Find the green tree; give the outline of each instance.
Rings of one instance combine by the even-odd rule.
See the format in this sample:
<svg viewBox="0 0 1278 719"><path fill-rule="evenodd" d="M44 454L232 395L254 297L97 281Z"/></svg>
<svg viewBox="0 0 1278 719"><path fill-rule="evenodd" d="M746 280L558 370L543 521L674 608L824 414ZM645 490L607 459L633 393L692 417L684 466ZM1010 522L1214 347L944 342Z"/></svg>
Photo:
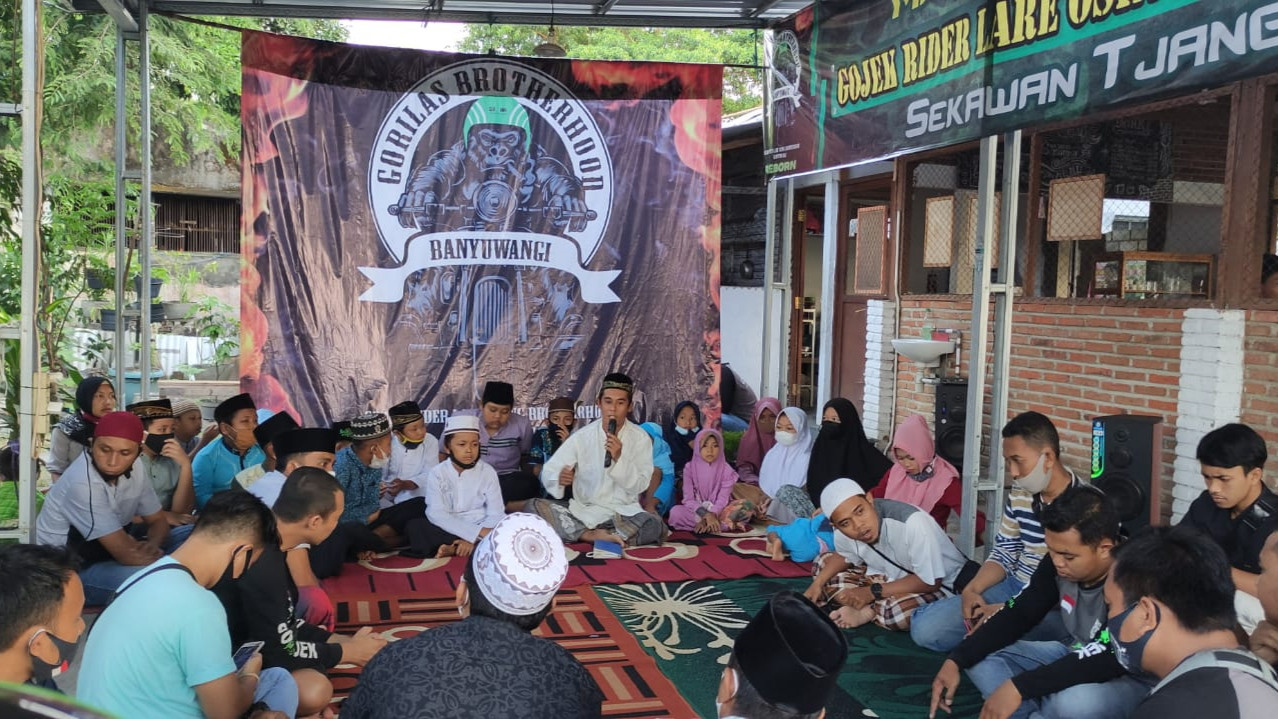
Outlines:
<svg viewBox="0 0 1278 719"><path fill-rule="evenodd" d="M460 48L464 52L480 53L494 51L500 54L532 56L538 44L552 41L564 48L568 57L576 59L662 61L756 65L762 62L762 36L749 30L622 28L573 26L553 28L511 25L472 25L467 26ZM724 113L728 114L760 105L763 99L759 71L747 68L727 67L724 76Z"/></svg>
<svg viewBox="0 0 1278 719"><path fill-rule="evenodd" d="M71 304L86 292L85 267L103 268L114 243L114 191L115 25L107 15L66 12L46 4L42 37L45 57L41 133L46 211L43 222L37 320L43 365L56 369L73 367L77 360L66 356ZM238 162L240 150L240 36L233 30L153 15L150 20L152 76L153 162L185 167L196 155L210 155L232 165ZM20 159L21 122L0 120L0 211L9 221L0 221L0 318L15 317L19 314L20 257L16 218L23 170ZM21 41L16 2L0 5L0 102L18 102L21 92ZM251 18L225 18L218 21L234 26L332 40L344 40L346 31L337 21ZM139 131L137 113L138 87L136 45L129 45L130 148L136 153ZM136 196L131 194L129 214L136 215ZM6 377L6 384L14 388L16 377Z"/></svg>

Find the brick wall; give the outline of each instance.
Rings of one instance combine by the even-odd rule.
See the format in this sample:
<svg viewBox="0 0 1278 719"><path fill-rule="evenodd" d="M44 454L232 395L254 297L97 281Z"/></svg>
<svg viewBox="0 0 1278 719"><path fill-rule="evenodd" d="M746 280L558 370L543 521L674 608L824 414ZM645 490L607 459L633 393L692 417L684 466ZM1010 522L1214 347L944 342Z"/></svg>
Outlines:
<svg viewBox="0 0 1278 719"><path fill-rule="evenodd" d="M1162 476L1164 480L1163 513L1170 513L1175 440L1183 310L1101 305L1065 305L1028 299L1015 302L1009 393L1009 416L1034 409L1052 418L1061 434L1063 458L1067 466L1084 475L1089 469L1091 419L1097 416L1124 413L1161 415L1165 422ZM920 337L923 327L967 329L970 324L971 298L906 297L901 300L901 337ZM915 412L931 420L934 407L934 387L917 382L923 369L906 359L898 364L896 422ZM963 336L962 375L968 373L972 337ZM987 420L984 434L987 444L982 453L985 457L992 432Z"/></svg>
<svg viewBox="0 0 1278 719"><path fill-rule="evenodd" d="M1244 357L1241 421L1253 427L1267 440L1270 459L1267 475L1271 487L1278 487L1278 433L1278 311L1248 311L1246 319L1246 329L1243 343Z"/></svg>

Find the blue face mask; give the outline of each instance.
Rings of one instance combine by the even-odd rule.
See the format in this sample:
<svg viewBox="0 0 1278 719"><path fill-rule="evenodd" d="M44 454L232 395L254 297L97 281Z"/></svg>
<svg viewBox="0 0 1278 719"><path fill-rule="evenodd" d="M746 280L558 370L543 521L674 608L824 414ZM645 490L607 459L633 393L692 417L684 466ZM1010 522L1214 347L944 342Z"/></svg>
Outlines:
<svg viewBox="0 0 1278 719"><path fill-rule="evenodd" d="M682 426L676 425L675 430L681 435L685 436L696 433L700 431L700 427L695 427L690 429Z"/></svg>
<svg viewBox="0 0 1278 719"><path fill-rule="evenodd" d="M1107 631L1118 662L1129 673L1135 675L1146 674L1142 666L1143 654L1146 646L1153 633L1161 622L1161 612L1155 603L1155 627L1146 632L1134 641L1125 642L1118 638L1122 625L1138 605L1137 601L1107 623Z"/></svg>

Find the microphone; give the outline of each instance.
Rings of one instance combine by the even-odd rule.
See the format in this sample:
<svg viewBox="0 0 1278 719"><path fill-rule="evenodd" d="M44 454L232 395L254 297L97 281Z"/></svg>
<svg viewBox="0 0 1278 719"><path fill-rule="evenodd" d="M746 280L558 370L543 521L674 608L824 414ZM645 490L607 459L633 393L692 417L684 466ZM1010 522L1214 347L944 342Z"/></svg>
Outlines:
<svg viewBox="0 0 1278 719"><path fill-rule="evenodd" d="M615 435L617 428L617 423L615 418L609 420L608 427L608 434L612 434ZM604 468L608 468L611 466L613 459L611 453L605 450Z"/></svg>

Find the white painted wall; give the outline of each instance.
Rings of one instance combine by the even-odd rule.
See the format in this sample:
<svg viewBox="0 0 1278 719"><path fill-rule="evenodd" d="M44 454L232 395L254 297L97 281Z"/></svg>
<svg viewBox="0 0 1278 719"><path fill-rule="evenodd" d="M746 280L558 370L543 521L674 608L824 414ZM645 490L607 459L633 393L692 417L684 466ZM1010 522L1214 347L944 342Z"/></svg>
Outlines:
<svg viewBox="0 0 1278 719"><path fill-rule="evenodd" d="M1243 383L1243 339L1245 331L1245 313L1240 310L1217 310L1205 308L1186 309L1182 329L1181 369L1177 399L1176 457L1174 463L1172 521L1178 523L1193 501L1201 494L1203 487L1196 451L1198 443L1207 432L1224 424L1239 421Z"/></svg>
<svg viewBox="0 0 1278 719"><path fill-rule="evenodd" d="M721 346L722 360L728 363L760 396L764 396L763 384L764 289L759 287L721 287ZM782 387L781 366L788 351L787 338L780 335L781 322L785 306L785 292L774 289L772 313L772 377L768 385L774 388Z"/></svg>

